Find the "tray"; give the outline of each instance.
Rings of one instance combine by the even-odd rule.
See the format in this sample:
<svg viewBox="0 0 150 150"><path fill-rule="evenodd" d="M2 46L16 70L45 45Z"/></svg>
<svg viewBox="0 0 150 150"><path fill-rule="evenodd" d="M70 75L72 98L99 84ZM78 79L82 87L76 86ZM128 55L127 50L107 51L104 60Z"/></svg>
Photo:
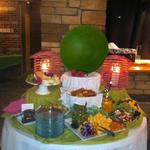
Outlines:
<svg viewBox="0 0 150 150"><path fill-rule="evenodd" d="M107 133L102 133L98 135L94 136L92 136L86 137L81 135L83 134L79 134L81 133L77 130L71 127L72 118L71 120L71 118L67 118L66 120L65 118L65 125L77 136L83 141L91 140L99 137L107 136ZM124 131L125 129L126 128L119 130L118 131L114 131L114 133L118 133Z"/></svg>

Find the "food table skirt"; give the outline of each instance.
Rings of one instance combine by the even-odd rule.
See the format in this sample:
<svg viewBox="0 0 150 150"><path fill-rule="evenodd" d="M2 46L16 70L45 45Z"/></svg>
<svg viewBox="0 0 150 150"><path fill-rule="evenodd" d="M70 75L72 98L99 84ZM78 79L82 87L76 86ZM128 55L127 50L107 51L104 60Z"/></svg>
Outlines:
<svg viewBox="0 0 150 150"><path fill-rule="evenodd" d="M2 150L146 150L147 148L147 121L145 117L140 127L133 129L130 130L128 135L129 136L121 140L104 144L95 144L91 145L85 144L80 145L74 144L68 144L70 145L64 144L66 145L60 144L45 144L40 142L36 140L31 136L12 127L12 126L8 120L6 118L3 126L2 137Z"/></svg>

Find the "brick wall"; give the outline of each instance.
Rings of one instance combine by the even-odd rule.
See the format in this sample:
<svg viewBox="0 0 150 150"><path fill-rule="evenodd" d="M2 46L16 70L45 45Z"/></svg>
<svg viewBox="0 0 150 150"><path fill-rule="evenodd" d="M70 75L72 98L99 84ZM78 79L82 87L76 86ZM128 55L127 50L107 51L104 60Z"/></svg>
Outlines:
<svg viewBox="0 0 150 150"><path fill-rule="evenodd" d="M105 29L106 13L106 6L107 0L42 0L41 3L41 10L40 8L41 16L41 23L42 41L41 46L42 44L42 49L50 49L50 48L54 51L59 52L59 44L64 34L71 29L82 24L94 25L100 29L102 31L106 30Z"/></svg>
<svg viewBox="0 0 150 150"><path fill-rule="evenodd" d="M0 0L0 54L5 54L20 53L22 44L21 37L21 25L20 14L19 1L17 0Z"/></svg>
<svg viewBox="0 0 150 150"><path fill-rule="evenodd" d="M145 73L147 72L145 72L141 73L143 72L139 72L137 73L129 73L129 79L128 92L129 94L140 95L150 95L150 72Z"/></svg>

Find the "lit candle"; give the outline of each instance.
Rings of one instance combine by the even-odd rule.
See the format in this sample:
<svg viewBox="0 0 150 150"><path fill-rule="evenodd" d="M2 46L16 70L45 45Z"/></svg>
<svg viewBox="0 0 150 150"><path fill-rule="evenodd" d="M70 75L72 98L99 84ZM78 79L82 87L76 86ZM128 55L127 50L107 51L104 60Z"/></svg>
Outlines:
<svg viewBox="0 0 150 150"><path fill-rule="evenodd" d="M48 73L50 65L49 59L43 59L41 62L41 69L43 73Z"/></svg>
<svg viewBox="0 0 150 150"><path fill-rule="evenodd" d="M114 65L113 63L111 69L112 73L111 80L112 86L118 86L119 79L120 73L120 69L121 69L119 64L118 63L114 63Z"/></svg>
<svg viewBox="0 0 150 150"><path fill-rule="evenodd" d="M50 60L46 58L47 59L42 59L40 62L40 69L42 73L42 78L41 76L42 81L37 90L36 89L36 94L41 95L45 95L50 94L50 92L48 88L49 84L47 81L47 77L44 75L48 75L50 66Z"/></svg>
<svg viewBox="0 0 150 150"><path fill-rule="evenodd" d="M43 63L41 68L44 73L46 73L48 70L47 64Z"/></svg>

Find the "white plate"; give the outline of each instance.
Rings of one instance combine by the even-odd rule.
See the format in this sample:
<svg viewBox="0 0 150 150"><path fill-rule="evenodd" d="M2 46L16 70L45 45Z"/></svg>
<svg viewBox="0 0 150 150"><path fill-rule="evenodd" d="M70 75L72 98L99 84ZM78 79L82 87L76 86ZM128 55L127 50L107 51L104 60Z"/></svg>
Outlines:
<svg viewBox="0 0 150 150"><path fill-rule="evenodd" d="M82 135L79 131L71 127L71 125L72 119L70 118L66 119L65 120L65 125L76 135L82 140L85 141L93 139L100 137L105 136L108 134L106 133L102 133L98 135L86 137ZM125 130L125 128L117 131L114 131L114 133L117 133Z"/></svg>
<svg viewBox="0 0 150 150"><path fill-rule="evenodd" d="M65 119L65 125L76 135L82 140L84 141L93 139L99 137L107 135L106 133L102 133L99 135L87 137L81 135L79 131L71 127L71 121L72 123L71 118L67 118L69 119Z"/></svg>

